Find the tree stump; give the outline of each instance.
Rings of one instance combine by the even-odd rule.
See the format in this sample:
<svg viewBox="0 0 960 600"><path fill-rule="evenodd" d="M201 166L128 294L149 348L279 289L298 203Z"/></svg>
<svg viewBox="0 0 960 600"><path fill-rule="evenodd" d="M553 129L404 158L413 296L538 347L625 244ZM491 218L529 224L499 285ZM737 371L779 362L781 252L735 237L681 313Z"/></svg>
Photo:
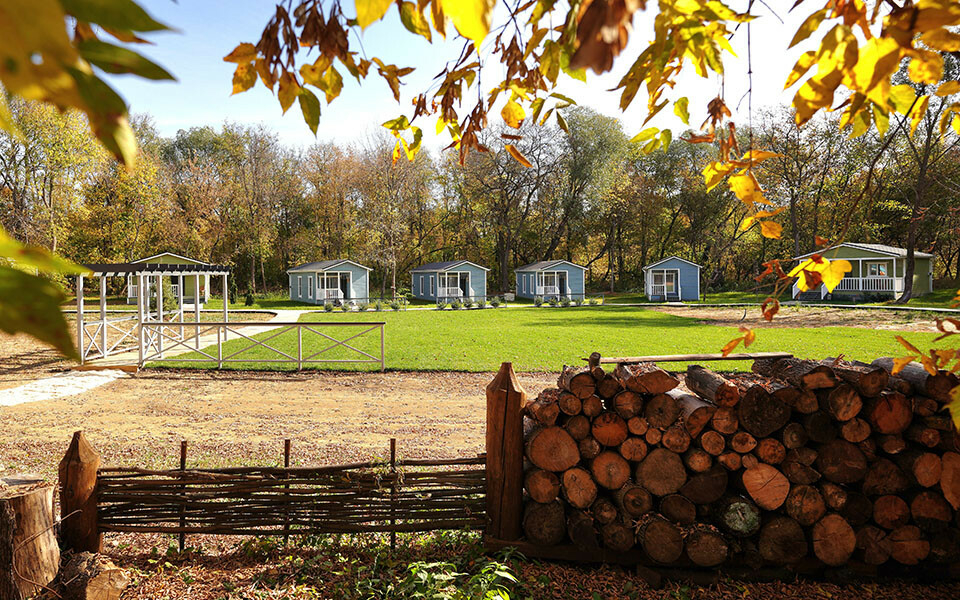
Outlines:
<svg viewBox="0 0 960 600"><path fill-rule="evenodd" d="M56 577L59 568L60 550L54 530L53 499L54 486L33 475L16 475L0 479L0 562L0 598L7 600L20 600L32 597L43 591Z"/></svg>
<svg viewBox="0 0 960 600"><path fill-rule="evenodd" d="M118 568L108 559L101 555L87 552L83 552L73 556L65 566L60 578L64 585L66 593L65 597L71 600L119 600L121 594L131 580L124 571Z"/></svg>

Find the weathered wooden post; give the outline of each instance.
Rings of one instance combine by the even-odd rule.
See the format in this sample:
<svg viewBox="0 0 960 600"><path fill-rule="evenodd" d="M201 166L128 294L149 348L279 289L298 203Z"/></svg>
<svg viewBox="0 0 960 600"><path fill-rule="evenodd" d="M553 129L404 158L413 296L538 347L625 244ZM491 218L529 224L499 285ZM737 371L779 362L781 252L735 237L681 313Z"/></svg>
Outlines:
<svg viewBox="0 0 960 600"><path fill-rule="evenodd" d="M487 407L486 424L486 478L487 536L499 540L517 540L521 535L523 472L523 439L521 410L526 400L526 393L520 385L510 362L504 362L495 377L486 388Z"/></svg>
<svg viewBox="0 0 960 600"><path fill-rule="evenodd" d="M100 456L87 441L81 431L76 431L59 467L62 542L65 549L76 551L101 552L102 536L97 527L97 500L96 493L97 473L100 463Z"/></svg>
<svg viewBox="0 0 960 600"><path fill-rule="evenodd" d="M0 598L7 600L21 600L39 596L47 586L52 586L59 568L60 551L54 530L53 499L54 487L37 476L29 475L14 475L0 478Z"/></svg>

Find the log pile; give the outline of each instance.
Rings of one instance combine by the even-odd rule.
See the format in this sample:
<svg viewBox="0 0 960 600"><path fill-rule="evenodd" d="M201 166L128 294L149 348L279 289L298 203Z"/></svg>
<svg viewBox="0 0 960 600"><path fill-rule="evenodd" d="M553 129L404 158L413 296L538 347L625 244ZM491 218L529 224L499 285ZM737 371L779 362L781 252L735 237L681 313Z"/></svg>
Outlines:
<svg viewBox="0 0 960 600"><path fill-rule="evenodd" d="M672 374L651 363L620 364L611 375L598 368L564 367L556 388L547 389L524 405L525 460L523 530L528 542L535 545L573 545L584 551L639 551L644 559L663 565L713 567L727 564L747 567L858 564L872 570L883 564L960 566L960 437L942 407L957 379L946 372L933 376L912 365L899 376L891 376L892 360L882 358L872 364L833 359L820 361L785 358L756 360L750 373L722 374L694 365L684 374Z"/></svg>

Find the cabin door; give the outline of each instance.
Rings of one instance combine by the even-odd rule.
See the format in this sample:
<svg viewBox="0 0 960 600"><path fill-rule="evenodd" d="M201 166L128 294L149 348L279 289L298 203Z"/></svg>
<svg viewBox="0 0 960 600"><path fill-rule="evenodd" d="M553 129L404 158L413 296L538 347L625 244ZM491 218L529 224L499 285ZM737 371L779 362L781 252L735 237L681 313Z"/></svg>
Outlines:
<svg viewBox="0 0 960 600"><path fill-rule="evenodd" d="M558 296L563 297L567 295L567 273L562 271L557 272L557 280Z"/></svg>
<svg viewBox="0 0 960 600"><path fill-rule="evenodd" d="M341 293L341 297L346 300L347 299L351 299L350 292L350 273L341 273L339 276L339 286Z"/></svg>
<svg viewBox="0 0 960 600"><path fill-rule="evenodd" d="M459 288L461 292L461 296L465 298L467 297L471 297L469 281L470 275L468 272L460 272L459 275Z"/></svg>
<svg viewBox="0 0 960 600"><path fill-rule="evenodd" d="M677 273L674 271L666 271L664 274L665 292L668 294L675 294L676 292Z"/></svg>

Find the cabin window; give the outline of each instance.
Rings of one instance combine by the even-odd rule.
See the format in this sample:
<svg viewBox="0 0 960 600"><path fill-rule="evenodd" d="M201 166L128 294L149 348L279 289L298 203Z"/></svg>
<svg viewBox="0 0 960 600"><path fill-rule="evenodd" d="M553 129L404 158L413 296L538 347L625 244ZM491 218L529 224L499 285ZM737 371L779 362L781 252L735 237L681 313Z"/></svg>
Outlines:
<svg viewBox="0 0 960 600"><path fill-rule="evenodd" d="M526 293L527 289L526 280L527 280L527 276L523 273L521 276L521 281L522 293Z"/></svg>
<svg viewBox="0 0 960 600"><path fill-rule="evenodd" d="M653 285L664 285L664 272L653 272Z"/></svg>
<svg viewBox="0 0 960 600"><path fill-rule="evenodd" d="M421 275L419 276L418 287L418 292L419 294L423 294L423 289L424 291L423 284L423 276Z"/></svg>
<svg viewBox="0 0 960 600"><path fill-rule="evenodd" d="M308 284L308 298L313 298L313 278L312 276L308 276L307 280Z"/></svg>
<svg viewBox="0 0 960 600"><path fill-rule="evenodd" d="M887 277L888 275L887 264L881 262L879 263L867 263L867 275L871 277Z"/></svg>
<svg viewBox="0 0 960 600"><path fill-rule="evenodd" d="M297 277L296 275L297 285L297 295L298 297L302 297L302 276L298 275Z"/></svg>
<svg viewBox="0 0 960 600"><path fill-rule="evenodd" d="M433 296L436 294L435 289L435 280L434 276L430 275L430 295Z"/></svg>

